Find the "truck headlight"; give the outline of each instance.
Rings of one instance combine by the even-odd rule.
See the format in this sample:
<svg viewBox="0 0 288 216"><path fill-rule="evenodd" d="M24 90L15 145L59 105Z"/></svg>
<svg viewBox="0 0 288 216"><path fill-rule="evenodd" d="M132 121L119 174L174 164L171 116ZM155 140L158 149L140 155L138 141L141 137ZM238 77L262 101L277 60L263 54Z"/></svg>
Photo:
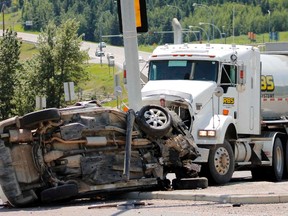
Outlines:
<svg viewBox="0 0 288 216"><path fill-rule="evenodd" d="M198 136L201 137L215 137L216 135L216 131L214 130L199 130L198 132Z"/></svg>

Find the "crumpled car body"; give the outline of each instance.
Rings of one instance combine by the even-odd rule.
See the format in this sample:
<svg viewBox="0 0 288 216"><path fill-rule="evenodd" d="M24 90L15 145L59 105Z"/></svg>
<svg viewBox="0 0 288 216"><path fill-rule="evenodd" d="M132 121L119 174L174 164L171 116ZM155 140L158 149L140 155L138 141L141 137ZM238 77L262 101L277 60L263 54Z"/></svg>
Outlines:
<svg viewBox="0 0 288 216"><path fill-rule="evenodd" d="M90 106L78 106L60 109L51 108L30 113L23 116L17 116L0 122L0 184L5 195L12 206L19 207L29 206L39 203L47 203L62 200L67 200L84 197L91 197L101 194L133 190L159 189L169 187L170 183L166 177L167 173L174 172L178 178L196 177L200 169L192 162L198 155L197 148L190 134L177 116L172 114L164 108L157 106L150 105L143 107L137 114L132 109L126 113L116 109Z"/></svg>

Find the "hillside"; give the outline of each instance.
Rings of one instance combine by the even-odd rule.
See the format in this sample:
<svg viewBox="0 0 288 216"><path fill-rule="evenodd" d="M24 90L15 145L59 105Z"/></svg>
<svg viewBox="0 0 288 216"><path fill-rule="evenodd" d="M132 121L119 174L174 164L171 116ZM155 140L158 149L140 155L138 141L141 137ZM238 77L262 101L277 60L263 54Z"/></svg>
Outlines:
<svg viewBox="0 0 288 216"><path fill-rule="evenodd" d="M182 23L182 27L192 32L186 35L187 41L196 40L192 31L200 31L204 40L208 40L205 31L210 39L219 39L220 35L228 37L248 34L249 31L259 35L270 32L285 32L288 28L288 12L286 8L288 7L288 2L284 0L202 0L181 0L177 1L171 0L162 1L158 0L146 0L147 5L149 32L139 36L139 44L147 45L169 43L173 42L173 34L167 33L173 29L171 23L174 16ZM4 14L8 18L13 16L13 21L6 25L18 30L24 29L26 31L40 31L49 21L53 21L57 24L68 18L74 18L80 22L79 34L85 34L84 39L90 41L100 41L101 35L119 35L118 8L116 1L106 0L59 1L51 0L41 0L13 1L9 0ZM114 45L123 45L122 37L104 37L103 40L108 43ZM195 28L189 29L189 26L195 26ZM24 25L29 21L30 25ZM199 25L200 21L205 24ZM0 18L1 23L3 18Z"/></svg>

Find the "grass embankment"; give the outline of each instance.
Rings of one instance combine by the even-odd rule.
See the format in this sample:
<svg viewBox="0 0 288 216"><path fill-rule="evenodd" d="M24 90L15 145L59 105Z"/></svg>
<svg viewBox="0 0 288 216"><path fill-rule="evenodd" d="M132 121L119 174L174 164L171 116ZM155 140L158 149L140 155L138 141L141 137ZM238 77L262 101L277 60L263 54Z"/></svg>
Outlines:
<svg viewBox="0 0 288 216"><path fill-rule="evenodd" d="M88 80L82 83L78 86L83 90L83 100L96 99L101 102L106 106L110 106L114 107L117 106L117 99L114 94L114 76L118 76L122 89L122 95L118 97L118 101L119 105L122 99L127 102L127 93L124 87L123 82L123 71L116 71L117 69L110 67L106 64L101 65L99 64L89 64L87 68L87 73L88 71L89 76Z"/></svg>
<svg viewBox="0 0 288 216"><path fill-rule="evenodd" d="M28 43L22 43L21 47L20 60L23 61L27 60L31 58L37 53L38 53L37 49L35 45L36 44Z"/></svg>

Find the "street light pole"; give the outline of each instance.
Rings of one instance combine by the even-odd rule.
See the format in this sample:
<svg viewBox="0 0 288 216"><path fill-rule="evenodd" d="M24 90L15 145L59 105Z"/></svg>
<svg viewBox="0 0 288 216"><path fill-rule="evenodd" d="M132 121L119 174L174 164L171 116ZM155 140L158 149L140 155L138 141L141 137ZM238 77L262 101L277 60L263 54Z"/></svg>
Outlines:
<svg viewBox="0 0 288 216"><path fill-rule="evenodd" d="M100 23L100 31L99 29L100 37L100 44L99 42L100 50L100 63L102 67L102 53L103 49L102 44L102 31L103 19L103 15L105 12L109 12L109 10L105 10L107 11L103 11L101 14L99 19Z"/></svg>
<svg viewBox="0 0 288 216"><path fill-rule="evenodd" d="M189 29L194 28L198 28L202 30L206 35L207 40L209 43L209 36L207 32L202 28L198 26L189 26ZM201 36L201 38L202 38L202 37Z"/></svg>
<svg viewBox="0 0 288 216"><path fill-rule="evenodd" d="M270 41L270 15L271 13L269 9L268 12L269 18L269 22L268 26L269 24L268 29L269 33L268 31L269 43Z"/></svg>
<svg viewBox="0 0 288 216"><path fill-rule="evenodd" d="M225 43L226 45L226 40L227 36L225 30L225 26L222 26L222 33L225 37Z"/></svg>
<svg viewBox="0 0 288 216"><path fill-rule="evenodd" d="M142 107L142 102L140 77L139 68L139 60L138 45L136 27L135 10L134 1L121 0L121 13L123 28L123 35L124 45L125 57L127 77L127 88L128 94L129 108L134 109L135 112L140 110ZM127 173L129 178L129 170Z"/></svg>
<svg viewBox="0 0 288 216"><path fill-rule="evenodd" d="M6 8L5 2L6 1L2 2L2 6L1 11L2 11L2 15L3 29L3 33L2 33L4 37L5 27L5 22L4 18L5 18L4 12L5 6Z"/></svg>
<svg viewBox="0 0 288 216"><path fill-rule="evenodd" d="M106 11L102 12L99 20L100 22L100 32L99 30L100 36L100 44L99 42L100 50L100 64L102 68L102 31L103 17L103 13Z"/></svg>
<svg viewBox="0 0 288 216"><path fill-rule="evenodd" d="M207 9L209 14L208 13L208 17L211 16L212 16L211 20L210 24L211 23L213 24L212 27L212 40L214 40L214 26L213 26L214 24L214 14L213 12L207 5L203 4L193 3L193 4L192 6L196 8L197 6L206 8Z"/></svg>
<svg viewBox="0 0 288 216"><path fill-rule="evenodd" d="M168 7L173 7L179 10L180 14L179 12L180 16L180 20L182 20L182 12L183 12L179 7L172 5L167 4Z"/></svg>
<svg viewBox="0 0 288 216"><path fill-rule="evenodd" d="M199 25L204 25L204 24L213 26L214 27L219 31L220 37L222 40L222 34L220 29L215 25L210 23L206 23L200 22Z"/></svg>
<svg viewBox="0 0 288 216"><path fill-rule="evenodd" d="M198 40L198 38L195 32L196 31L192 31L189 29L182 29L185 31L182 31L183 33L193 33L196 39L197 42ZM188 42L190 42L189 35L189 34L188 35ZM197 32L199 32L198 30Z"/></svg>

